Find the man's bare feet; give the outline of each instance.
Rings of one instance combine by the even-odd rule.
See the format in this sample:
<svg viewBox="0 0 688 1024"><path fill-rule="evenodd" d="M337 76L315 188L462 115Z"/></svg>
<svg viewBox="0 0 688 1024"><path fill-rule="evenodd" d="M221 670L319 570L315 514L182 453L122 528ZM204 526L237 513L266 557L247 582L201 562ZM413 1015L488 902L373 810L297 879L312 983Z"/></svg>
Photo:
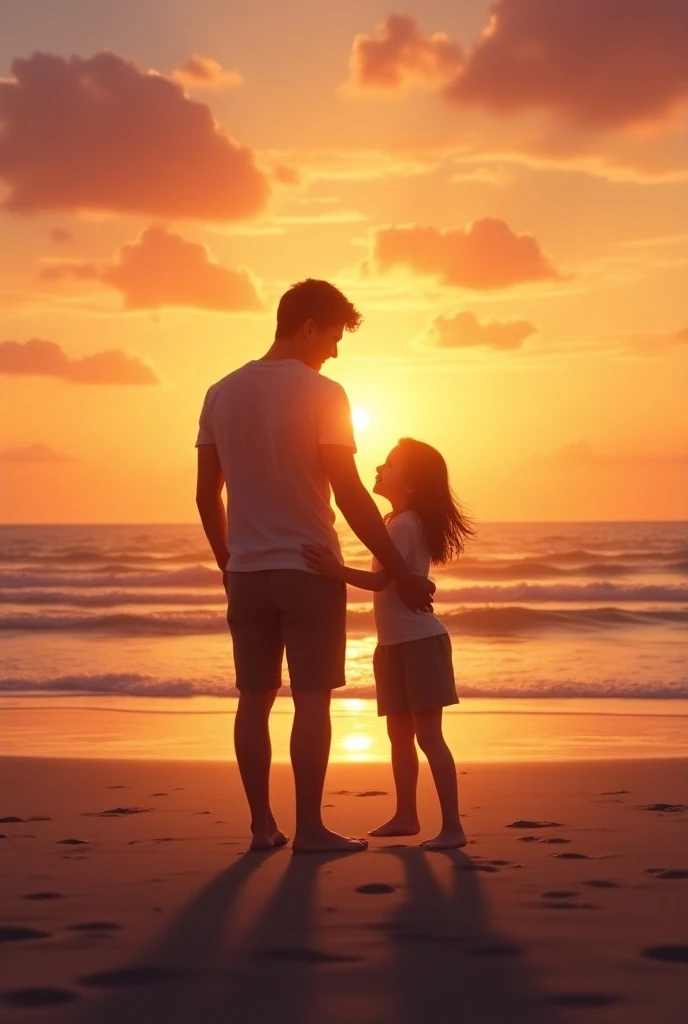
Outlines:
<svg viewBox="0 0 688 1024"><path fill-rule="evenodd" d="M292 845L293 853L363 852L367 847L369 843L364 838L346 837L324 828L318 832L307 835L296 835Z"/></svg>
<svg viewBox="0 0 688 1024"><path fill-rule="evenodd" d="M395 814L391 819L382 825L370 831L369 835L375 837L393 837L417 835L420 830L420 825L417 818L405 818Z"/></svg>
<svg viewBox="0 0 688 1024"><path fill-rule="evenodd" d="M466 845L468 841L466 836L461 826L455 826L441 829L439 833L434 837L424 841L419 844L420 847L427 850L441 850L458 849Z"/></svg>

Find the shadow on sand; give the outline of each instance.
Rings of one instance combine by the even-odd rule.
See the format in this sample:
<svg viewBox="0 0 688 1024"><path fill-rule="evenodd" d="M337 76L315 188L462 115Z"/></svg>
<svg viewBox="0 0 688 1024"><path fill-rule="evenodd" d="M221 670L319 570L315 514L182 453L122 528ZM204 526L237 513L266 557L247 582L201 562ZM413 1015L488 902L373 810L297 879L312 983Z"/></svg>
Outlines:
<svg viewBox="0 0 688 1024"><path fill-rule="evenodd" d="M244 855L197 894L154 945L128 967L81 980L96 995L69 1017L83 1024L141 1024L157 1019L169 1024L195 1021L211 1024L236 1020L248 1024L277 1020L282 1024L420 1024L461 1020L469 1024L544 1024L552 1020L530 986L523 955L490 928L478 875L469 858L460 852L427 854L414 847L397 847L351 855L290 856L287 851ZM390 855L398 862L384 871L404 879L389 896L364 897L355 890L363 866L367 876ZM231 926L249 887L256 898L243 901L244 927L235 932ZM250 909L274 885L263 906ZM357 866L346 863L355 856Z"/></svg>

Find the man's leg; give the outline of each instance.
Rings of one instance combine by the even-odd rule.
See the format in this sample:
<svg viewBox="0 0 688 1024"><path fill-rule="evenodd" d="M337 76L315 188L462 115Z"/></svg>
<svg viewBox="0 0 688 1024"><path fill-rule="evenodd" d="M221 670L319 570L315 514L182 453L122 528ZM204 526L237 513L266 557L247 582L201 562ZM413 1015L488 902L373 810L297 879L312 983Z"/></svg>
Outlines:
<svg viewBox="0 0 688 1024"><path fill-rule="evenodd" d="M252 850L264 850L287 843L287 838L278 828L270 807L269 790L269 780L271 760L271 744L269 730L269 716L277 691L273 690L264 693L244 693L240 695L234 730L235 749L240 773L251 813Z"/></svg>
<svg viewBox="0 0 688 1024"><path fill-rule="evenodd" d="M296 800L296 832L293 845L294 852L349 851L359 851L366 848L366 840L344 837L326 828L322 820L321 804L331 740L330 702L331 692L326 690L294 691L294 722L291 735L290 751L295 780Z"/></svg>

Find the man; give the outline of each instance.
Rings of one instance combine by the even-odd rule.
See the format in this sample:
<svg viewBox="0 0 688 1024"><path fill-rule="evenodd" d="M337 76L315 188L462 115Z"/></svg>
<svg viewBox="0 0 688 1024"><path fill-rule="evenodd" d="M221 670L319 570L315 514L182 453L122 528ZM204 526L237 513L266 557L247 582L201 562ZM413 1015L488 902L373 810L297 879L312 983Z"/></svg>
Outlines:
<svg viewBox="0 0 688 1024"><path fill-rule="evenodd" d="M358 476L349 403L342 386L318 373L326 359L335 357L344 330L355 331L362 316L338 289L325 281L309 279L292 286L280 299L274 344L261 359L251 361L210 387L199 419L197 503L203 527L225 581L239 697L234 734L237 762L251 811L252 850L268 849L288 842L270 810L269 789L271 754L268 718L281 681L281 659L285 649L295 710L290 749L296 792L295 852L365 850L366 840L344 837L324 827L321 804L331 739L330 706L331 690L344 685L346 586L309 571L301 553L303 544L322 544L339 553L330 495L358 538L394 576L401 598L413 610L430 606L434 587L430 580L413 575L390 540L378 509ZM226 483L227 514L221 496Z"/></svg>

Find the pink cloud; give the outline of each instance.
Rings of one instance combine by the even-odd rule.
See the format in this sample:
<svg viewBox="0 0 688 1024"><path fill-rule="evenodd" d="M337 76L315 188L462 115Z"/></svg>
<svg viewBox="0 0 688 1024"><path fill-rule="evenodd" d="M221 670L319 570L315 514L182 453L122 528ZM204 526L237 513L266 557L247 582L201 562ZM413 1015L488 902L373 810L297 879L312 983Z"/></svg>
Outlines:
<svg viewBox="0 0 688 1024"><path fill-rule="evenodd" d="M619 128L667 119L678 105L688 100L688 4L681 0L498 0L492 5L489 25L469 52L465 63L445 89L445 98L460 106L477 104L497 114L510 114L532 109L541 109L592 129Z"/></svg>
<svg viewBox="0 0 688 1024"><path fill-rule="evenodd" d="M542 251L536 239L530 234L515 234L502 219L484 218L465 227L443 230L430 226L412 225L377 229L373 237L373 261L378 270L387 271L395 267L405 267L416 273L437 277L442 284L479 290L499 289L522 283L552 279L561 279L561 275Z"/></svg>
<svg viewBox="0 0 688 1024"><path fill-rule="evenodd" d="M172 78L186 88L216 90L237 88L243 85L243 76L236 70L226 70L214 59L193 54L181 66L172 73Z"/></svg>
<svg viewBox="0 0 688 1024"><path fill-rule="evenodd" d="M143 72L136 64L110 52L102 52L87 60L74 56L68 59L43 53L12 62L12 79L0 81L0 176L9 191L3 207L15 213L31 213L47 210L86 210L220 221L230 221L252 216L264 209L268 194L268 178L256 167L253 152L221 132L207 105L188 98L179 84L157 74Z"/></svg>
<svg viewBox="0 0 688 1024"><path fill-rule="evenodd" d="M436 33L431 36L424 36L415 18L406 14L392 14L382 24L377 26L374 38L363 34L356 35L351 53L349 79L345 85L356 90L372 90L397 91L414 82L430 85L436 85L447 81L463 63L462 50L443 33Z"/></svg>
<svg viewBox="0 0 688 1024"><path fill-rule="evenodd" d="M426 343L432 347L443 348L453 348L486 347L502 350L511 350L519 348L525 340L537 331L537 327L528 321L514 319L502 321L495 319L480 322L474 314L468 311L463 311L450 316L439 315L431 322L427 335Z"/></svg>
<svg viewBox="0 0 688 1024"><path fill-rule="evenodd" d="M159 379L152 366L133 355L118 349L105 351L75 359L68 357L60 345L54 342L37 339L32 339L23 343L11 341L0 342L0 374L15 376L33 376L48 377L76 384L111 385L154 385L159 383Z"/></svg>
<svg viewBox="0 0 688 1024"><path fill-rule="evenodd" d="M22 447L7 449L0 451L0 463L7 464L52 464L73 462L74 458L56 451L45 444L36 444Z"/></svg>
<svg viewBox="0 0 688 1024"><path fill-rule="evenodd" d="M160 227L149 227L136 240L121 247L111 264L65 261L51 264L41 272L44 279L59 279L66 276L99 281L116 289L122 294L126 309L156 309L166 306L179 306L231 312L261 309L262 305L249 271L224 267L212 258L206 246L188 241L179 234Z"/></svg>

